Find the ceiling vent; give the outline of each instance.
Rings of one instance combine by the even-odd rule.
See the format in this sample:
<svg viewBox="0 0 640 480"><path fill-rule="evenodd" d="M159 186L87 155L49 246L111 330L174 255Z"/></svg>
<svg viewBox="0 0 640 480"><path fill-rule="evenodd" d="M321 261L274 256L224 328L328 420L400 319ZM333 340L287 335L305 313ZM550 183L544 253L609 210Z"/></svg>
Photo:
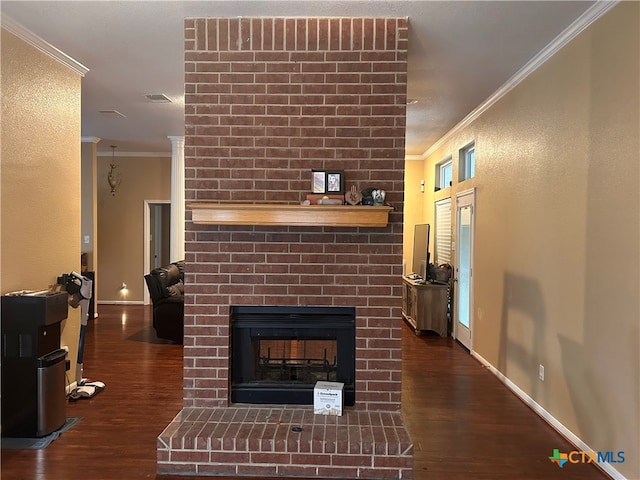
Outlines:
<svg viewBox="0 0 640 480"><path fill-rule="evenodd" d="M123 114L115 110L101 110L98 112L107 117L118 118L125 118L127 117Z"/></svg>
<svg viewBox="0 0 640 480"><path fill-rule="evenodd" d="M164 94L145 94L145 96L150 102L155 103L173 103L171 99Z"/></svg>

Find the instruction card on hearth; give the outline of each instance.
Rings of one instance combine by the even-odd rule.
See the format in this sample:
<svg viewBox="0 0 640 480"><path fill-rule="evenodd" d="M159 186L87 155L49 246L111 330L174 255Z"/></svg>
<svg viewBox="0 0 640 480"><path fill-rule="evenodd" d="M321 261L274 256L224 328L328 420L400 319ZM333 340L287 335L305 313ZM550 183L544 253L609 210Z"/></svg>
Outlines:
<svg viewBox="0 0 640 480"><path fill-rule="evenodd" d="M343 391L344 383L338 382L318 381L314 388L314 413L317 414L342 416L343 408Z"/></svg>

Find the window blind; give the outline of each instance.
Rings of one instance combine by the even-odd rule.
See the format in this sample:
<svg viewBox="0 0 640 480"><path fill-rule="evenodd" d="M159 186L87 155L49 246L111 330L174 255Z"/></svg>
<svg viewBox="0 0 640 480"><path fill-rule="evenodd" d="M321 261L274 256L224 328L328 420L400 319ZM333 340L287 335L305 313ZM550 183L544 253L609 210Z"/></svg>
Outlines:
<svg viewBox="0 0 640 480"><path fill-rule="evenodd" d="M451 198L446 198L435 203L435 265L440 265L446 263L451 264L451 241L452 237L451 232Z"/></svg>

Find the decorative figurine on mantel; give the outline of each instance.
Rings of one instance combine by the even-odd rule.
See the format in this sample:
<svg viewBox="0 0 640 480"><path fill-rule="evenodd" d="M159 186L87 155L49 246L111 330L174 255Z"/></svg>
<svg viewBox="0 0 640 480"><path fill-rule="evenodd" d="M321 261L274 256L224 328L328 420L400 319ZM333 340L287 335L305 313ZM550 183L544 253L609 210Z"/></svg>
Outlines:
<svg viewBox="0 0 640 480"><path fill-rule="evenodd" d="M350 191L345 194L345 198L346 202L350 205L356 205L360 203L362 199L362 195L357 189L355 185L351 186L351 187Z"/></svg>
<svg viewBox="0 0 640 480"><path fill-rule="evenodd" d="M373 202L374 206L380 206L384 205L385 198L387 193L383 190L374 190L372 193Z"/></svg>
<svg viewBox="0 0 640 480"><path fill-rule="evenodd" d="M343 201L339 199L334 198L330 198L330 197L325 195L320 199L317 201L318 205L343 205Z"/></svg>

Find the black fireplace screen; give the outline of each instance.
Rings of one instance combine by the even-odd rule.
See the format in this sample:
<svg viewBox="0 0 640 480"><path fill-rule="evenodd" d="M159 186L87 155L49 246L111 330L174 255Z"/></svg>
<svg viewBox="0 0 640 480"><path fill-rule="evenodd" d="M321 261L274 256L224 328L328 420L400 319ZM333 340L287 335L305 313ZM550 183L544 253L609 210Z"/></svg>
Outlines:
<svg viewBox="0 0 640 480"><path fill-rule="evenodd" d="M334 381L344 383L344 395L345 405L353 405L355 401L355 307L286 307L264 306L236 306L231 309L232 342L231 365L231 401L237 403L280 404L313 404L313 389L317 381Z"/></svg>

